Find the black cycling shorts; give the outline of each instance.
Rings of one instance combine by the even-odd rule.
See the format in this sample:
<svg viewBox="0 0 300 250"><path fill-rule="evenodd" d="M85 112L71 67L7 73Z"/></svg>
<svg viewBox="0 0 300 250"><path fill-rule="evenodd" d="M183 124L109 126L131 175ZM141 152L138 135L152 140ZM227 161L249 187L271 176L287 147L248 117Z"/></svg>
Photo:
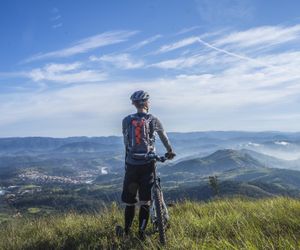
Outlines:
<svg viewBox="0 0 300 250"><path fill-rule="evenodd" d="M134 204L138 202L137 193L140 201L146 202L151 200L151 189L154 181L153 172L153 163L149 163L144 165L130 165L126 163L125 170L125 175L123 184L122 201L127 204Z"/></svg>

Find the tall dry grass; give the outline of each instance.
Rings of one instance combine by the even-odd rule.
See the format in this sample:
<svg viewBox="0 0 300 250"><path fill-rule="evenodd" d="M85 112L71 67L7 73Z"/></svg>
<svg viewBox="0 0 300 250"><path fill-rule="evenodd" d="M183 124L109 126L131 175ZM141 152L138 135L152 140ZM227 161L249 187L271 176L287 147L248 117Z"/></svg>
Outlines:
<svg viewBox="0 0 300 250"><path fill-rule="evenodd" d="M205 203L199 203L187 201L170 208L171 226L167 231L168 243L164 248L169 249L275 249L300 249L300 201L294 199L279 197L280 198L265 199L253 201L235 198L216 200ZM22 218L14 220L0 229L0 249L79 249L155 249L159 247L157 234L150 234L151 224L148 228L149 237L143 243L134 235L124 239L117 238L114 231L117 224L122 224L123 220L122 210L115 205L113 205L100 214L90 214L82 215L74 213L51 217L32 220ZM134 225L133 231L137 231L137 221Z"/></svg>

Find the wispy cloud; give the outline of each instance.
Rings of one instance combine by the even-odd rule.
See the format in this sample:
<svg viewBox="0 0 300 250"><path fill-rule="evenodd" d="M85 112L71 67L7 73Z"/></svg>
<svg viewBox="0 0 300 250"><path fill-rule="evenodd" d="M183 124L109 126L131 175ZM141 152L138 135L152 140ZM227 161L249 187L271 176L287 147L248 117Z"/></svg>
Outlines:
<svg viewBox="0 0 300 250"><path fill-rule="evenodd" d="M164 121L169 130L178 131L210 129L242 129L261 129L259 124L251 123L251 118L243 123L243 119L253 115L260 107L264 107L263 111L258 111L265 116L273 115L274 103L283 107L289 107L296 99L300 90L285 88L269 90L258 88L269 76L263 77L258 81L257 75L244 73L237 75L223 72L219 74L181 75L175 78L161 78L137 83L132 81L110 82L110 84L101 84L71 85L63 89L59 89L49 92L45 92L34 95L28 94L7 96L7 99L0 108L2 116L0 127L11 126L8 124L23 123L27 120L34 121L37 126L37 130L28 130L27 135L69 136L78 134L93 135L99 134L99 126L105 119L105 126L101 129L101 134L120 134L119 122L125 114L133 111L129 99L130 94L137 89L143 88L151 93L151 110L158 115L164 114ZM269 129L274 129L283 123L269 124ZM187 125L179 121L185 121L192 118L193 123ZM291 117L289 122L299 121L299 117ZM200 119L195 119L195 114L199 114ZM109 109L99 108L106 107L109 102ZM76 128L71 125L76 123ZM249 110L250 105L253 111Z"/></svg>
<svg viewBox="0 0 300 250"><path fill-rule="evenodd" d="M196 7L201 19L206 22L212 25L217 24L221 24L228 23L232 24L243 21L244 22L251 19L255 10L253 6L253 2L249 0L221 0L223 1L215 0L195 0Z"/></svg>
<svg viewBox="0 0 300 250"><path fill-rule="evenodd" d="M109 63L114 66L121 69L134 69L141 68L144 66L144 62L140 59L134 59L131 55L127 53L122 53L124 54L118 54L104 55L100 57L92 56L89 57L90 61L96 62L94 61L103 62Z"/></svg>
<svg viewBox="0 0 300 250"><path fill-rule="evenodd" d="M55 85L54 89L31 93L0 94L1 130L6 131L17 124L24 126L26 120L34 121L41 130L34 130L28 125L28 132L46 135L69 135L80 134L95 135L99 134L99 124L105 120L101 134L118 134L120 117L133 110L129 100L130 94L137 89L145 89L151 93L151 111L158 115L164 114L164 121L168 129L178 131L216 129L249 129L254 130L269 129L298 129L300 117L295 115L299 108L300 82L300 49L297 43L300 36L297 26L267 26L231 32L222 32L214 31L213 35L196 35L173 41L168 44L151 44L153 51L161 51L157 54L143 55L133 50L131 54L118 51L98 56L88 54L86 61L62 64L52 63L24 72L22 76L31 80L34 84L71 83L63 86ZM11 73L0 73L0 77L19 77L21 72ZM273 50L265 50L258 54L257 49L275 45L279 45ZM278 115L287 118L274 121L274 109ZM71 131L67 129L74 123L78 125ZM107 75L103 72L111 72L110 69L114 70L114 74ZM103 109L98 107L106 107L109 102L110 109ZM185 120L193 120L193 123L186 124ZM128 69L136 69L133 73ZM85 130L88 123L89 131ZM135 78L137 72L139 79ZM143 74L138 74L140 69Z"/></svg>
<svg viewBox="0 0 300 250"><path fill-rule="evenodd" d="M168 52L192 45L196 43L200 43L206 47L226 55L239 59L252 62L254 65L259 66L267 67L275 69L274 65L270 61L267 63L256 56L252 57L244 54L243 52L249 52L244 49L251 47L254 51L263 48L269 48L275 45L285 44L292 41L300 41L300 25L297 25L288 27L280 26L266 26L249 29L244 31L234 32L228 35L223 35L220 33L216 32L217 37L211 42L204 41L200 36L194 36L186 38L170 44L164 45L156 52L159 53L163 53ZM200 63L203 61L203 57L195 55L166 60L152 64L152 66L164 68L174 68L183 67L181 68L192 67ZM232 52L234 51L239 51L240 53ZM208 38L212 36L207 35Z"/></svg>
<svg viewBox="0 0 300 250"><path fill-rule="evenodd" d="M209 57L208 55L198 54L197 55L189 56L185 56L173 59L165 60L158 62L152 64L147 67L154 67L164 69L174 69L179 70L193 67L202 63L213 63L208 61Z"/></svg>
<svg viewBox="0 0 300 250"><path fill-rule="evenodd" d="M250 61L258 65L268 67L273 67L273 65L269 64L265 64L265 63L257 59L252 58L247 56L239 55L241 54L234 53L224 49L219 48L211 44L206 42L199 38L198 41L200 43L207 47L217 51L239 59Z"/></svg>
<svg viewBox="0 0 300 250"><path fill-rule="evenodd" d="M142 41L135 44L128 49L131 50L135 50L140 49L140 48L145 46L161 38L163 36L161 35L156 35L154 36L153 36Z"/></svg>
<svg viewBox="0 0 300 250"><path fill-rule="evenodd" d="M208 64L217 63L218 61L214 53L212 58L211 53L204 53L176 58L177 59L166 60L156 63L155 63L150 66L168 69L172 68L176 69L180 69L192 67L201 63ZM272 64L266 64L265 62L246 56L235 53L229 51L215 46L203 40L198 37L191 37L193 38L188 38L170 45L163 46L162 48L165 48L165 51L169 51L187 46L197 42L203 45L208 48L221 53L235 58L252 62L257 65L262 66L269 67L273 67ZM223 58L222 62L225 59Z"/></svg>
<svg viewBox="0 0 300 250"><path fill-rule="evenodd" d="M92 70L86 70L80 69L82 66L82 64L78 62L70 64L49 64L42 68L37 68L32 70L28 72L23 73L24 77L30 78L33 82L47 81L63 83L82 83L100 81L106 80L107 76L105 73Z"/></svg>
<svg viewBox="0 0 300 250"><path fill-rule="evenodd" d="M300 31L300 25L296 25L291 27L279 26L266 26L249 29L245 31L234 32L224 37L222 37L215 42L215 45L218 46L230 45L239 48L255 47L266 46L268 47L285 43L296 40L299 41Z"/></svg>
<svg viewBox="0 0 300 250"><path fill-rule="evenodd" d="M184 28L176 33L175 35L180 35L185 34L200 28L200 26L191 26L193 27L185 28Z"/></svg>
<svg viewBox="0 0 300 250"><path fill-rule="evenodd" d="M62 17L59 12L59 9L55 7L56 8L53 8L51 12L52 14L51 18L50 19L51 23L52 21L52 25L51 25L53 29L56 29L62 27L63 24L61 20Z"/></svg>
<svg viewBox="0 0 300 250"><path fill-rule="evenodd" d="M56 21L60 19L61 19L61 15L56 15L50 18L51 21Z"/></svg>
<svg viewBox="0 0 300 250"><path fill-rule="evenodd" d="M56 24L52 25L52 29L53 27L54 29L62 27L63 24L61 23Z"/></svg>
<svg viewBox="0 0 300 250"><path fill-rule="evenodd" d="M185 47L189 46L198 42L202 39L209 39L222 36L226 30L224 29L222 30L221 30L205 33L200 35L187 37L172 43L166 44L161 46L154 54L159 54L168 52L179 49ZM195 29L197 27L196 25ZM191 30L193 28L192 26ZM182 31L179 32L182 33Z"/></svg>
<svg viewBox="0 0 300 250"><path fill-rule="evenodd" d="M168 52L184 47L188 46L197 42L199 38L194 36L192 37L186 38L171 44L165 45L164 45L155 53L164 53Z"/></svg>
<svg viewBox="0 0 300 250"><path fill-rule="evenodd" d="M112 32L107 32L99 34L94 36L88 37L77 42L73 45L69 47L63 49L50 52L46 53L41 53L33 56L29 58L24 61L26 63L43 59L55 58L59 58L72 56L78 54L85 53L92 50L97 48L114 44L124 42L130 37L137 33L137 31L110 31Z"/></svg>

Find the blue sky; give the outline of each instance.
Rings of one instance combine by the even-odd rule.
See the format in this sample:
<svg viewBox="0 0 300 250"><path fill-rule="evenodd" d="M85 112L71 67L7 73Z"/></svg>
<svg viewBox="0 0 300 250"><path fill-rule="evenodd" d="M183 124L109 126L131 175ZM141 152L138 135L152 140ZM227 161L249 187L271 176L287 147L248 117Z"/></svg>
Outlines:
<svg viewBox="0 0 300 250"><path fill-rule="evenodd" d="M119 135L121 120L125 115L134 111L128 97L135 90L144 89L151 94L151 112L161 118L167 131L238 130L260 131L265 130L298 131L300 122L300 24L300 1L258 0L221 0L109 1L74 1L2 0L0 12L0 136L56 136L61 137L79 135L97 136L102 135Z"/></svg>

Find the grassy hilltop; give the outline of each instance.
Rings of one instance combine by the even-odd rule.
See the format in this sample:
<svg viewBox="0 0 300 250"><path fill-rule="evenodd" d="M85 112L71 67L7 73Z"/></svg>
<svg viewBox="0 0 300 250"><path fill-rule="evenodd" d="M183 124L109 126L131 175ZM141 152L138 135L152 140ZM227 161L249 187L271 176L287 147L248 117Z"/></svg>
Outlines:
<svg viewBox="0 0 300 250"><path fill-rule="evenodd" d="M165 249L300 249L300 200L288 198L274 198L258 200L247 200L235 198L211 201L207 203L186 202L176 205L170 209L172 224L167 233L168 243ZM134 235L128 239L117 239L114 233L114 225L123 223L122 210L114 205L102 213L90 215L81 215L73 213L57 216L32 220L20 218L1 226L0 231L0 249L90 249L157 249L158 234L151 235L145 242L140 242ZM138 229L135 222L134 230Z"/></svg>

